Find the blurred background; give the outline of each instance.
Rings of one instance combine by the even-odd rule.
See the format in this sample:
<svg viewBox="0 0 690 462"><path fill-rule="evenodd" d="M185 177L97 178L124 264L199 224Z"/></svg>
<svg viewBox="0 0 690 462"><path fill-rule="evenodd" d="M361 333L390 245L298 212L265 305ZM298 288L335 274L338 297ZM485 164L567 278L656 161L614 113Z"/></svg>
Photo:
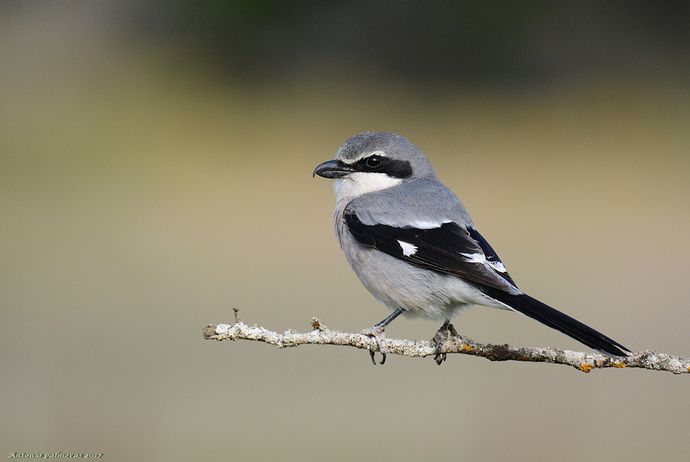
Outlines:
<svg viewBox="0 0 690 462"><path fill-rule="evenodd" d="M428 155L443 181L464 201L481 233L491 242L522 289L632 348L688 356L690 224L690 4L640 1L514 2L193 0L3 1L0 7L0 299L3 327L0 343L0 446L6 453L105 453L104 460L422 460L637 461L686 459L690 408L688 376L638 370L605 370L584 374L560 365L501 363L454 355L439 368L432 360L390 356L385 366L372 367L367 352L346 348L304 346L286 351L251 342L217 343L203 340L204 325L233 322L232 305L239 305L244 321L278 331L309 331L312 315L333 329L358 332L389 314L361 286L339 250L330 221L335 199L328 181L310 176L348 138L366 130L390 131L407 137ZM573 340L516 314L476 307L455 320L459 331L477 341L585 349ZM390 337L430 340L438 325L401 319L387 329Z"/></svg>

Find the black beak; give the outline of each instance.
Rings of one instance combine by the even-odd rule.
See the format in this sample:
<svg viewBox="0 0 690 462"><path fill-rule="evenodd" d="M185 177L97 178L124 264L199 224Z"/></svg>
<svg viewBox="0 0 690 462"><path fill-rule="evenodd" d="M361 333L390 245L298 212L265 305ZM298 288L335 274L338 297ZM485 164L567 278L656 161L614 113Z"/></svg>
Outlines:
<svg viewBox="0 0 690 462"><path fill-rule="evenodd" d="M317 166L313 172L313 176L318 175L322 177L332 179L341 178L355 171L355 169L351 166L346 164L339 160L330 160L332 161L327 161Z"/></svg>

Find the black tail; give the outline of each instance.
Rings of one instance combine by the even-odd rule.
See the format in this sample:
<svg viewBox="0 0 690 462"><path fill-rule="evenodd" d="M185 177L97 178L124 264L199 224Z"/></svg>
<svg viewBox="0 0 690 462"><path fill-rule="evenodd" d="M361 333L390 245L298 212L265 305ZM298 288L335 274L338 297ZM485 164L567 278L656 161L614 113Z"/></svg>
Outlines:
<svg viewBox="0 0 690 462"><path fill-rule="evenodd" d="M556 310L545 304L525 294L515 295L495 289L488 289L487 294L517 311L567 335L592 348L613 356L627 356L628 349L619 343L584 324L569 316Z"/></svg>

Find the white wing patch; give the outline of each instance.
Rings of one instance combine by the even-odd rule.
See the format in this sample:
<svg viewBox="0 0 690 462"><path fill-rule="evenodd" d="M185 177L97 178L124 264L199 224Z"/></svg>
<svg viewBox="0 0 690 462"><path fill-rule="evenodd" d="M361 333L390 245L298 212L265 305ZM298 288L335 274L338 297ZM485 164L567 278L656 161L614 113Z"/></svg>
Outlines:
<svg viewBox="0 0 690 462"><path fill-rule="evenodd" d="M487 261L485 255L482 253L469 254L465 253L461 253L462 256L466 258L468 262L473 263L483 264L487 265L497 272L503 273L507 271L505 267L502 262L498 261Z"/></svg>
<svg viewBox="0 0 690 462"><path fill-rule="evenodd" d="M411 222L408 226L411 226L417 229L431 229L440 228L444 224L453 222L450 220L445 220L441 222L435 222L416 220Z"/></svg>
<svg viewBox="0 0 690 462"><path fill-rule="evenodd" d="M462 256L466 258L468 262L472 263L476 263L485 264L487 263L485 256L483 253L477 253L473 254L461 253Z"/></svg>
<svg viewBox="0 0 690 462"><path fill-rule="evenodd" d="M398 242L403 252L403 255L408 257L415 254L418 248L418 247L412 244L399 240L398 241Z"/></svg>
<svg viewBox="0 0 690 462"><path fill-rule="evenodd" d="M502 262L498 261L494 262L490 261L486 261L495 271L503 273L507 271L505 267Z"/></svg>

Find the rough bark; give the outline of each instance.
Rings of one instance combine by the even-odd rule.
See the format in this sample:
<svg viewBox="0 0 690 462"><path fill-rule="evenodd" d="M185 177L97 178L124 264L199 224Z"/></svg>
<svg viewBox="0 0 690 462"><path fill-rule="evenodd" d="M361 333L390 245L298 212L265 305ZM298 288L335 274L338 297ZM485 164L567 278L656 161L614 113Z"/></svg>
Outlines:
<svg viewBox="0 0 690 462"><path fill-rule="evenodd" d="M477 343L461 336L450 336L443 344L441 353L450 354L456 353L481 357L494 361L513 361L542 362L572 366L582 372L589 372L594 369L611 368L642 368L651 370L666 371L676 374L690 373L690 358L679 357L648 350L633 352L628 357L611 357L597 353L589 353L558 349L550 347L517 347L506 345ZM313 318L311 332L299 333L289 330L282 334L257 326L250 326L239 319L239 310L234 308L236 323L229 324L208 325L204 330L204 338L211 340L250 340L264 342L280 348L293 347L306 344L350 346L371 351L379 351L379 345L375 338L359 333L346 333L329 330L319 319ZM412 357L437 356L436 345L430 341L413 341L402 339L385 338L386 353Z"/></svg>

